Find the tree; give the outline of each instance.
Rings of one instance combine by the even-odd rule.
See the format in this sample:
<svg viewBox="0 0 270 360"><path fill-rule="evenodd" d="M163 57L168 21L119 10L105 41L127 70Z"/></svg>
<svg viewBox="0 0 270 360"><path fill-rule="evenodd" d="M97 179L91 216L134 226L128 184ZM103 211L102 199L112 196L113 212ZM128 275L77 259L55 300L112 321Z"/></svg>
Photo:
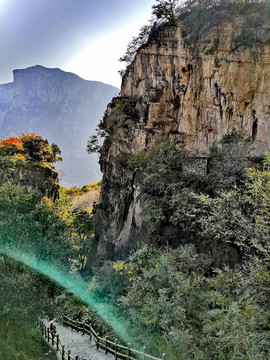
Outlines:
<svg viewBox="0 0 270 360"><path fill-rule="evenodd" d="M270 171L263 172L254 168L247 169L247 178L245 184L233 186L229 189L222 191L214 198L204 195L193 195L197 200L201 202L201 206L204 210L198 220L198 224L202 230L204 236L226 243L230 243L237 247L242 257L249 257L258 256L265 259L270 258L270 245L269 241L270 237Z"/></svg>
<svg viewBox="0 0 270 360"><path fill-rule="evenodd" d="M164 21L171 25L176 25L177 20L176 9L179 2L179 0L156 0L157 4L152 6L152 14L159 20L160 20Z"/></svg>
<svg viewBox="0 0 270 360"><path fill-rule="evenodd" d="M52 146L53 162L61 161L63 160L61 156L59 155L61 155L61 151L57 144L53 143L52 142L51 148Z"/></svg>
<svg viewBox="0 0 270 360"><path fill-rule="evenodd" d="M248 157L252 145L249 139L245 139L242 133L233 129L232 131L225 135L223 137L219 142L214 143L210 150L209 159L209 184L208 188L215 193L222 189L228 189L235 185L245 181L246 177L246 169L251 163Z"/></svg>
<svg viewBox="0 0 270 360"><path fill-rule="evenodd" d="M94 236L94 220L93 215L86 211L78 211L74 210L71 216L72 220L71 221L72 236L73 244L77 260L79 261L80 272L82 272L86 263L88 253L91 246L91 242Z"/></svg>

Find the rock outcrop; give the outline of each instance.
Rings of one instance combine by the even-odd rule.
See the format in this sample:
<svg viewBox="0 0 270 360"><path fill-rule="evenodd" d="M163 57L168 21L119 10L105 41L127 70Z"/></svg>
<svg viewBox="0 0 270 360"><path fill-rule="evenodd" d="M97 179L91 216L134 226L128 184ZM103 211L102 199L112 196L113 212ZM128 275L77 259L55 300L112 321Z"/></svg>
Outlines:
<svg viewBox="0 0 270 360"><path fill-rule="evenodd" d="M112 86L94 81L87 81L74 74L65 72L59 69L50 69L40 66L36 66L25 69L14 70L14 83L0 85L0 135L11 136L17 136L23 132L38 132L52 143L56 143L62 151L63 162L59 166L66 174L64 181L73 184L83 185L100 179L101 175L98 168L98 160L96 156L89 156L85 151L88 138L94 131L105 109L108 102L119 90Z"/></svg>
<svg viewBox="0 0 270 360"><path fill-rule="evenodd" d="M250 137L254 145L253 155L259 155L270 150L270 82L270 45L257 41L253 49L241 47L231 52L231 44L237 27L232 21L212 26L204 43L197 43L193 48L184 44L181 25L156 30L150 41L139 49L133 62L128 68L122 82L121 97L134 99L140 119L127 129L120 128L114 138L119 138L128 143L129 154L136 154L168 139L177 140L187 149L196 154L203 155L207 154L212 144L233 129L243 132L246 137ZM141 180L142 175L131 171L119 160L119 154L124 150L113 141L111 145L106 144L103 148L101 159L101 167L103 174L97 230L97 251L100 256L111 256L115 253L124 252L140 243L148 241L147 222L139 197ZM113 105L109 105L109 112L112 110ZM215 42L217 35L221 41Z"/></svg>
<svg viewBox="0 0 270 360"><path fill-rule="evenodd" d="M0 141L0 186L8 182L21 186L24 190L37 190L53 201L59 197L59 185L58 174L53 165L53 154L51 148L48 143L48 141L35 134L22 134L20 138L14 137Z"/></svg>

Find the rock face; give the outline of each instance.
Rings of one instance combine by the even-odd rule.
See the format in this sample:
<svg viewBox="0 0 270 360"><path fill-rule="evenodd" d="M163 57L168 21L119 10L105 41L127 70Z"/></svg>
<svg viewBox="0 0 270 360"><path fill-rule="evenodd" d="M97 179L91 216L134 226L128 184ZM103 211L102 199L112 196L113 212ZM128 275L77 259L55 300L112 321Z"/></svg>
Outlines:
<svg viewBox="0 0 270 360"><path fill-rule="evenodd" d="M15 161L11 161L0 157L0 186L9 181L17 185L20 185L23 189L28 190L38 190L45 196L49 198L53 201L59 197L59 184L57 172L53 169L43 166L36 162L28 162L24 163L19 160Z"/></svg>
<svg viewBox="0 0 270 360"><path fill-rule="evenodd" d="M181 31L181 26L167 27L156 32L150 41L138 50L135 60L128 68L122 82L121 97L129 97L136 100L136 108L139 113L139 120L127 130L119 128L117 136L128 140L129 153L133 154L169 139L176 139L187 149L202 156L208 153L211 145L232 129L236 129L252 139L254 147L253 154L258 155L270 150L270 46L257 44L255 50L240 48L235 52L230 52L231 40L235 30L233 22L216 26L207 34L207 42L211 48L217 33L221 40L214 51L206 51L205 44L197 44L195 50L185 46ZM101 166L103 177L98 215L100 219L97 229L97 253L104 257L126 251L141 242L148 242L147 221L140 202L139 193L142 175L133 173L117 160L120 150L113 142L108 148L103 147Z"/></svg>
<svg viewBox="0 0 270 360"><path fill-rule="evenodd" d="M145 127L141 128L133 147L139 150L167 138L176 138L182 142L188 150L197 153L207 153L214 141L219 140L233 128L252 138L256 155L270 149L269 123L270 115L270 107L269 102L270 88L268 80L270 75L270 46L258 48L255 54L249 49L242 48L230 54L230 42L233 35L234 27L231 23L225 28L213 29L209 36L209 41L213 42L216 30L222 40L213 55L206 55L202 48L197 49L197 56L184 46L180 26L168 28L158 34L158 38L139 50L135 60L128 70L122 84L121 95L133 97L141 101L141 123Z"/></svg>
<svg viewBox="0 0 270 360"><path fill-rule="evenodd" d="M87 81L74 74L65 72L59 69L50 69L40 66L36 66L25 69L14 71L14 83L0 85L0 135L16 136L24 132L38 132L52 143L56 143L62 151L63 162L58 165L66 173L65 182L81 185L99 180L101 176L98 167L97 157L88 155L85 150L88 138L93 132L112 96L118 93L118 89L100 82Z"/></svg>

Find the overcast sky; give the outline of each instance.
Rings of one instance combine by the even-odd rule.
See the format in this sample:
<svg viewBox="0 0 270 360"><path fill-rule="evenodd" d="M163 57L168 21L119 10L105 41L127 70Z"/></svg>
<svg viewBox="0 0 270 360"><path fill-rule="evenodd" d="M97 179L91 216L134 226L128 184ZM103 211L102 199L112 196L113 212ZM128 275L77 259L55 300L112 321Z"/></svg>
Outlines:
<svg viewBox="0 0 270 360"><path fill-rule="evenodd" d="M29 67L37 64L52 68L57 67L74 73L88 80L98 80L119 87L121 82L118 70L124 67L118 60L125 51L126 47L132 36L136 36L141 28L151 16L151 6L156 2L152 0L30 0L0 0L0 83L12 82L12 70Z"/></svg>

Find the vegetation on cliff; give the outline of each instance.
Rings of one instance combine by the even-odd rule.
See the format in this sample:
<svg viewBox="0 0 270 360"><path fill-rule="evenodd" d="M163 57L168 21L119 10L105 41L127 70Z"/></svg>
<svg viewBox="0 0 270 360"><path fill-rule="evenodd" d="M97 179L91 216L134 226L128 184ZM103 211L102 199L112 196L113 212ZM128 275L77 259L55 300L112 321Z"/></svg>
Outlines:
<svg viewBox="0 0 270 360"><path fill-rule="evenodd" d="M145 173L142 195L149 211L149 218L153 228L152 244L145 245L122 259L107 262L95 269L90 285L92 293L122 311L121 321L128 320L131 324L128 330L137 342L146 347L147 352L158 355L165 351L168 359L267 359L269 355L269 243L270 174L268 170L269 156L265 157L264 168L248 168L250 161L243 154L250 145L240 134L233 132L212 147L209 175L194 176L189 167L196 158L187 152L179 150L178 145L167 142L152 148L149 152L130 157L127 166ZM72 212L70 198L75 193L83 190L62 190L60 199L53 203L38 192L24 191L8 182L0 191L1 244L18 249L66 268L83 270L87 253L93 239L93 219L88 212ZM20 354L22 359L41 357L39 348L44 346L33 324L35 318L47 314L52 316L58 311L54 300L61 290L53 283L2 254L1 259L1 319L3 348L2 353ZM182 226L203 241L215 243L227 251L227 244L238 250L238 264L233 268L212 269L212 253L203 252L201 247L191 243L172 248L165 234L160 233L160 221L166 228L165 221L176 224L180 234ZM64 309L80 320L86 309L76 297L68 297ZM26 334L24 342L14 341L22 329ZM104 327L104 323L95 318L97 325ZM21 306L24 303L24 312L18 317ZM153 200L158 210L151 205ZM18 293L22 298L17 302ZM10 285L10 275L14 279Z"/></svg>
<svg viewBox="0 0 270 360"><path fill-rule="evenodd" d="M269 300L270 210L270 173L267 167L262 172L262 164L246 157L246 152L251 144L240 134L233 131L212 147L210 155L210 168L208 174L194 174L190 165L196 159L185 151L180 151L177 145L167 142L152 148L146 154L141 153L131 158L128 164L138 171L143 171L142 198L146 207L151 228L151 243L143 246L123 259L105 262L102 267L96 269L93 282L95 290L120 307L128 320L135 325L132 329L134 337L157 355L164 351L170 359L267 359L270 355L269 338L270 305ZM178 241L172 242L171 233L174 227L174 240L178 234ZM265 165L269 163L269 155L265 154ZM212 266L215 261L220 265L219 269Z"/></svg>
<svg viewBox="0 0 270 360"><path fill-rule="evenodd" d="M52 163L57 161L61 161L63 159L59 156L61 152L58 146L54 143L50 146L47 141L42 138L38 133L24 133L17 137L4 137L0 139L0 156L8 158L12 160L31 161L38 161L41 165L45 166L45 163L52 167Z"/></svg>
<svg viewBox="0 0 270 360"><path fill-rule="evenodd" d="M123 311L125 316L130 322L134 337L157 355L164 351L170 359L266 359L270 356L269 337L270 306L269 302L270 174L267 168L270 156L266 154L263 162L250 157L252 142L256 139L257 123L255 118L250 132L252 139L245 139L241 133L233 130L212 146L209 157L202 157L201 162L205 164L205 171L197 171L198 158L181 148L181 139L177 142L159 140L173 137L182 125L184 135L192 137L196 125L200 134L208 131L204 119L209 118L209 131L207 141L219 136L225 128L232 128L232 122L227 127L221 123L227 114L212 126L211 111L215 105L222 110L221 100L213 101L215 90L220 84L213 81L218 71L214 69L208 77L206 67L197 75L191 64L170 73L177 61L162 63L158 51L155 58L152 54L157 48L173 50L174 40L166 30L166 26L180 26L187 55L214 55L223 40L215 29L229 23L234 30L225 50L230 55L248 49L254 51L269 43L269 1L186 1L180 8L177 1L158 1L153 10L156 19L148 26L143 27L138 37L132 40L122 60L131 63L139 47L143 47L135 61L130 67L124 80L122 94L137 94L137 104L141 117L139 124L134 119L127 136L122 129L123 125L116 112L112 122L109 114L101 129L113 134L103 146L95 147L89 142L89 150L98 150L101 154L101 162L105 175L103 186L104 204L100 205L100 217L105 214L103 239L98 233L100 250L110 252L114 258L94 270L94 278L91 285L99 295L106 297ZM183 93L173 98L179 107L185 90L196 93L209 91L210 105L204 113L198 108L197 117L194 122L181 124L183 117L187 118L196 106L197 96L185 115L178 113L178 118L170 113L164 128L157 129L155 136L147 136L155 131L154 123L160 113L167 116L171 98L167 96L163 102L159 102L161 92L174 92L179 80L187 71L188 66L194 77L188 79L190 88L183 86ZM121 250L120 241L126 246L137 241L137 250L122 256L113 251L114 247ZM138 228L146 218L137 214L146 211L149 229L145 226L145 245ZM126 151L118 145L131 139L132 151ZM166 125L175 119L175 130L166 133ZM227 87L223 95L226 103L231 95L231 87ZM132 136L137 130L142 139L132 142ZM203 80L198 86L191 86L201 75ZM159 109L144 116L152 105ZM142 81L145 85L146 97L141 95ZM175 76L176 80L169 88L170 76ZM249 117L255 116L257 109L251 108ZM146 149L134 155L136 148L143 148L144 144ZM210 82L210 88L204 87L204 79ZM121 158L117 157L116 146L121 151ZM130 242L122 240L124 236L130 236ZM213 57L212 63L218 69L218 64ZM113 190L118 195L114 204ZM162 35L170 39L162 43ZM216 126L224 126L221 131ZM153 75L152 82L147 80Z"/></svg>
<svg viewBox="0 0 270 360"><path fill-rule="evenodd" d="M251 142L233 130L211 148L205 171L196 169L198 158L181 148L180 143L167 141L132 156L130 140L139 121L138 103L133 97L114 97L99 126L98 133L88 142L88 152L100 151L104 167L117 167L142 180L136 188L147 215L150 237L144 245L138 243L136 250L107 261L91 269L93 276L89 283L91 292L121 311L122 318L130 322L129 331L138 344L146 346L146 351L158 356L164 351L171 360L192 359L255 359L268 359L270 355L269 340L269 326L270 316L269 291L270 187L269 154L265 154L264 165L248 157ZM0 188L0 245L16 249L62 267L67 271L84 271L88 257L95 255L97 244L94 238L94 219L90 210L74 208L73 199L93 189L98 190L98 184L68 190L60 189L60 198L53 202L38 191L32 191L5 181L5 185ZM60 290L55 284L1 254L0 310L4 355L12 348L12 357L39 359L39 350L33 353L33 347L41 341L33 326L34 318L56 312L54 300ZM154 38L156 29L162 26L175 26L177 17L181 20L186 46L193 47L195 42L202 43L205 35L216 21L227 19L233 8L237 10L236 14L253 11L250 30L244 21L239 23L244 35L237 34L231 43L231 51L254 46L256 27L262 25L258 20L262 9L267 9L260 18L264 23L268 15L269 2L223 1L186 1L184 7L177 9L177 1L158 1L152 12L160 22L145 30L139 40L139 45ZM38 162L43 167L50 167L60 154L56 146L51 147L35 134L0 140L0 154L11 164ZM78 298L70 296L64 308L79 319L83 317L84 306ZM19 337L21 328L26 332L30 350L23 353L23 344L7 335L10 328ZM120 183L133 191L132 186L116 176L112 181L116 192ZM206 49L207 54L213 53L220 43L217 37ZM19 317L19 310L24 306L24 313ZM126 213L116 219L121 222ZM106 231L108 221L102 224ZM22 293L23 297L17 304L17 300ZM129 207L124 204L123 213ZM44 302L37 301L42 295ZM10 275L14 282L8 283Z"/></svg>
<svg viewBox="0 0 270 360"><path fill-rule="evenodd" d="M177 0L156 0L157 4L153 5L152 10L152 18L149 23L141 28L139 34L131 40L124 55L119 60L131 64L139 48L145 45L155 39L160 30L167 26L181 26L182 35L186 46L195 50L199 46L204 46L205 54L214 54L222 40L217 33L215 38L211 41L207 37L211 29L221 24L225 24L230 21L235 20L234 36L231 40L230 52L233 52L239 49L252 48L256 45L268 44L270 40L269 25L270 27L270 5L268 0L256 0L252 1L246 0L187 0L183 1ZM120 74L125 76L126 70L121 70Z"/></svg>
<svg viewBox="0 0 270 360"><path fill-rule="evenodd" d="M58 174L53 165L54 162L62 160L60 156L61 152L56 144L49 145L48 141L43 139L38 133L25 133L17 137L0 138L0 172L1 176L0 181L0 185L2 185L8 181L10 181L27 189L38 189L45 195L54 200L58 197L59 186L58 181Z"/></svg>
<svg viewBox="0 0 270 360"><path fill-rule="evenodd" d="M135 124L139 121L139 115L136 106L136 100L128 97L114 97L108 106L98 127L96 130L96 134L90 137L87 146L88 154L97 152L101 153L107 150L112 146L114 147L118 156L118 160L122 159L123 162L129 153L130 155L130 145L129 143L130 133Z"/></svg>

